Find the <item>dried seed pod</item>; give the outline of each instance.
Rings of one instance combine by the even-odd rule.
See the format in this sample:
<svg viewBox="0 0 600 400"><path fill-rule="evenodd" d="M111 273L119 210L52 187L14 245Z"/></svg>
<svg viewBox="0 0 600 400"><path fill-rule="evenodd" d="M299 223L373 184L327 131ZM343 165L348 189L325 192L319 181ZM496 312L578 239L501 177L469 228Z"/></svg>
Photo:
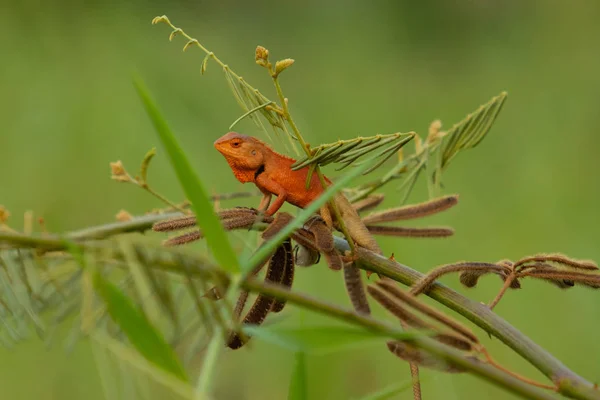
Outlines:
<svg viewBox="0 0 600 400"><path fill-rule="evenodd" d="M287 257L291 256L291 244L288 238L281 246L279 246L270 260L265 279L265 281L272 282L281 283L284 277ZM270 311L277 300L267 295L259 294L243 320L243 324L249 324L258 325L262 324ZM227 346L232 349L237 349L243 346L245 343L244 339L236 332L231 332L227 342Z"/></svg>
<svg viewBox="0 0 600 400"><path fill-rule="evenodd" d="M234 207L236 208L226 209L222 210L217 213L220 219L243 218L249 216L258 216L258 210L253 208L245 207Z"/></svg>
<svg viewBox="0 0 600 400"><path fill-rule="evenodd" d="M498 275L504 282L511 272L504 267L496 264L496 267L491 266L487 267L483 266L474 266L464 270L460 273L459 278L460 282L465 286L471 288L476 286L480 277L487 274L492 273ZM513 289L517 289L521 288L520 282L515 278L511 283L510 287Z"/></svg>
<svg viewBox="0 0 600 400"><path fill-rule="evenodd" d="M202 231L196 230L162 241L164 246L172 246L183 245L200 239L204 237Z"/></svg>
<svg viewBox="0 0 600 400"><path fill-rule="evenodd" d="M445 227L408 228L410 227L383 226L375 225L365 225L371 234L383 236L406 237L412 237L435 238L448 237L453 235L455 231L451 228Z"/></svg>
<svg viewBox="0 0 600 400"><path fill-rule="evenodd" d="M385 290L390 295L406 304L412 308L441 323L472 343L473 344L478 344L479 342L478 338L470 329L434 308L421 301L415 296L401 290L395 285L394 281L386 280L381 280L376 282L376 285Z"/></svg>
<svg viewBox="0 0 600 400"><path fill-rule="evenodd" d="M158 222L154 224L152 228L154 231L165 232L178 230L192 227L197 225L197 220L196 216L182 216ZM256 209L244 207L237 207L235 208L222 210L217 213L221 220L234 219L242 219L246 221L252 216L256 217L258 213Z"/></svg>
<svg viewBox="0 0 600 400"><path fill-rule="evenodd" d="M481 274L477 275L475 279L471 279L472 275L466 276L470 279L465 279L465 282L461 281L464 285L476 283L479 276L488 273L495 273L499 275L505 280L509 273L510 275L511 269L505 266L490 263L472 262L460 262L458 263L445 265L435 268L414 284L411 288L411 293L417 295L429 289L429 288L437 279L446 274L454 272L460 272L467 271L472 272L481 271Z"/></svg>
<svg viewBox="0 0 600 400"><path fill-rule="evenodd" d="M245 213L238 216L222 220L223 228L228 231L238 229L244 229L244 228L248 229L252 227L257 222L257 216L251 213Z"/></svg>
<svg viewBox="0 0 600 400"><path fill-rule="evenodd" d="M354 309L358 312L364 314L370 314L370 309L367 298L361 275L361 271L353 263L349 263L343 266L344 272L344 278L346 289Z"/></svg>
<svg viewBox="0 0 600 400"><path fill-rule="evenodd" d="M544 263L551 262L555 263L559 265L575 269L587 270L591 271L594 270L598 270L598 266L594 262L590 260L578 260L570 258L568 256L558 253L544 254L543 253L523 258L515 263L515 268L520 266L524 266L532 262L540 262Z"/></svg>
<svg viewBox="0 0 600 400"><path fill-rule="evenodd" d="M362 212L376 207L384 201L385 195L381 194L373 194L361 200L352 203L352 207L353 206L357 212Z"/></svg>
<svg viewBox="0 0 600 400"><path fill-rule="evenodd" d="M268 240L275 236L279 232L288 224L293 220L293 216L290 214L285 212L281 212L276 214L273 220L269 225L263 232L261 235L263 239Z"/></svg>
<svg viewBox="0 0 600 400"><path fill-rule="evenodd" d="M278 260L278 262L283 262L283 266L284 270L282 278L279 283L287 288L291 288L293 283L294 275L294 257L292 253L292 248L291 241L288 239L282 243L283 252L280 252L285 254L285 257L281 257L281 260ZM284 300L275 300L275 301L271 309L271 311L276 313L282 311L286 303Z"/></svg>
<svg viewBox="0 0 600 400"><path fill-rule="evenodd" d="M152 227L153 230L159 232L166 232L171 231L178 230L191 227L196 226L197 220L195 216L186 216L157 222Z"/></svg>
<svg viewBox="0 0 600 400"><path fill-rule="evenodd" d="M420 218L444 211L454 206L458 203L458 195L449 195L421 203L385 210L367 215L363 219L364 224L370 224Z"/></svg>
<svg viewBox="0 0 600 400"><path fill-rule="evenodd" d="M398 341L389 341L386 343L389 350L398 357L404 360L421 366L438 370L449 373L459 373L467 371L462 367L445 360L430 353L405 343Z"/></svg>
<svg viewBox="0 0 600 400"><path fill-rule="evenodd" d="M392 297L382 288L371 285L368 285L367 290L371 296L387 310L408 326L420 329L433 329L433 326L406 309L398 300Z"/></svg>
<svg viewBox="0 0 600 400"><path fill-rule="evenodd" d="M445 333L444 333L433 336L439 342L462 351L469 352L475 350L472 342L458 335Z"/></svg>
<svg viewBox="0 0 600 400"><path fill-rule="evenodd" d="M558 270L544 269L535 269L531 270L528 270L519 274L522 278L527 276L545 280L563 289L569 288L576 284L585 286L596 289L600 288L600 275L596 274L580 272L574 272Z"/></svg>

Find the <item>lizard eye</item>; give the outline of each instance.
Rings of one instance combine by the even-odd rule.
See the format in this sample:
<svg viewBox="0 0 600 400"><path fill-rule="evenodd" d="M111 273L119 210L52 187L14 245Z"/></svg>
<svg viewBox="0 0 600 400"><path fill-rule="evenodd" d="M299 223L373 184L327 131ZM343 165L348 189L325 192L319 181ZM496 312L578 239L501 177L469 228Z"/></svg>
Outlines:
<svg viewBox="0 0 600 400"><path fill-rule="evenodd" d="M231 144L232 147L236 148L240 147L241 143L241 141L237 140L236 141L232 141Z"/></svg>

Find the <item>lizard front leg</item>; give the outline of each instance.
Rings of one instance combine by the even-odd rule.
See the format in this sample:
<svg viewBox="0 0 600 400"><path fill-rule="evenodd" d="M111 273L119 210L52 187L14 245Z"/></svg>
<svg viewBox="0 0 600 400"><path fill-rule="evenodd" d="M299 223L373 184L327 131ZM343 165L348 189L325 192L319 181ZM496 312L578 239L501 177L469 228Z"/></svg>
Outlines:
<svg viewBox="0 0 600 400"><path fill-rule="evenodd" d="M264 193L269 193L269 202L271 197L271 194L275 194L277 197L275 201L266 209L265 216L271 216L277 212L282 206L288 198L288 194L286 190L278 183L267 176L264 173L259 175L256 179L256 184L260 189ZM267 195L265 194L264 200Z"/></svg>
<svg viewBox="0 0 600 400"><path fill-rule="evenodd" d="M258 207L259 212L265 212L268 208L270 204L272 198L272 194L269 192L264 192L263 190L263 196Z"/></svg>

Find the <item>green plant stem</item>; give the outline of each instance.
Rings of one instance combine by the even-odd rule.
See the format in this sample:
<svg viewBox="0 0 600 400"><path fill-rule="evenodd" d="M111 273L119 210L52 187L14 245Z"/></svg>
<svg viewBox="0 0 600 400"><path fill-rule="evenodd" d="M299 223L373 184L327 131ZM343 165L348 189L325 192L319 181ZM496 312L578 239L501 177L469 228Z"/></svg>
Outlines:
<svg viewBox="0 0 600 400"><path fill-rule="evenodd" d="M307 155L310 159L312 156L309 147L301 134L299 129L291 116L287 102L278 79L278 76L274 76L273 79L276 90L281 103L284 116L290 125L303 150ZM273 74L271 67L269 73Z"/></svg>
<svg viewBox="0 0 600 400"><path fill-rule="evenodd" d="M195 400L202 400L210 398L210 391L211 385L214 380L213 378L217 361L218 361L218 356L223 346L223 336L220 328L218 325L214 334L209 343L204 360L201 373L199 377L195 392Z"/></svg>
<svg viewBox="0 0 600 400"><path fill-rule="evenodd" d="M435 283L425 294L441 304L459 313L487 332L498 338L555 383L562 395L577 399L600 399L600 392L588 381L571 370L553 356L484 305L467 298L439 283ZM141 232L149 229L157 221L181 215L179 212L170 214L148 215L126 222L120 222L92 227L70 233L64 236L73 241L95 240L129 232ZM359 247L357 251L359 266L370 271L387 276L396 281L409 286L421 279L424 275L406 266ZM62 237L56 235L40 237L28 236L16 233L0 231L0 248L32 248L44 250L66 250L66 244ZM343 252L349 249L348 243L341 238L336 238L336 247ZM163 260L162 268L174 272L178 271L178 266ZM204 266L204 260L190 259L190 265ZM198 274L200 270L192 270L191 274Z"/></svg>
<svg viewBox="0 0 600 400"><path fill-rule="evenodd" d="M149 186L147 182L140 183L134 180L132 182L152 195L170 207L188 215L192 213L191 210L187 210L179 205L176 204L157 192Z"/></svg>

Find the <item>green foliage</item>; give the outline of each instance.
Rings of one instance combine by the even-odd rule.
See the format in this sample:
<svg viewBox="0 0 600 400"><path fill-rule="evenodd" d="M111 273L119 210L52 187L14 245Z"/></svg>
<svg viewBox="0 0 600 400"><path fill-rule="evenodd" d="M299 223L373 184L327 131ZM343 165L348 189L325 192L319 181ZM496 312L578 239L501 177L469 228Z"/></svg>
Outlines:
<svg viewBox="0 0 600 400"><path fill-rule="evenodd" d="M274 102L270 100L257 89L252 86L232 70L228 65L223 62L212 52L207 49L196 39L188 35L180 28L173 25L166 15L153 18L152 24L165 23L173 29L169 37L170 42L176 36L180 35L187 39L187 41L184 47L184 51L188 50L191 46L195 46L205 53L201 66L201 74L206 72L209 59L213 60L222 68L225 77L230 89L236 100L245 113L230 126L232 127L243 118L248 117L269 137L269 133L260 119L256 116L255 112L260 112L276 132L284 132L289 135L283 115L279 112L274 111L278 108ZM275 107L267 107L272 104Z"/></svg>
<svg viewBox="0 0 600 400"><path fill-rule="evenodd" d="M293 170L315 165L323 166L333 163L338 163L342 164L337 170L343 169L355 163L356 160L363 156L383 147L381 151L363 162L372 162L380 158L382 158L370 168L362 173L367 174L373 171L380 166L413 138L416 134L412 133L397 133L386 135L380 135L369 137L362 137L346 140L342 140L332 143L324 144L311 148L311 157L307 156L299 159L291 166Z"/></svg>
<svg viewBox="0 0 600 400"><path fill-rule="evenodd" d="M462 150L473 148L479 144L490 130L504 103L507 97L507 92L502 92L487 103L481 106L475 111L469 114L441 136L439 167L436 177L439 181L439 175L449 164L452 159ZM431 150L436 151L437 146Z"/></svg>
<svg viewBox="0 0 600 400"><path fill-rule="evenodd" d="M431 124L428 135L424 141L418 135L415 140L415 149L414 153L400 159L393 167L380 178L370 183L358 187L353 190L351 201L362 199L393 180L402 180L397 189L401 196L400 204L404 204L411 193L420 175L430 167L435 168L428 181L429 199L438 196L441 185L441 174L453 158L463 150L473 148L479 144L490 130L507 97L507 92L502 92L454 125L446 132L441 131L441 121L435 121ZM437 162L433 161L437 155Z"/></svg>

